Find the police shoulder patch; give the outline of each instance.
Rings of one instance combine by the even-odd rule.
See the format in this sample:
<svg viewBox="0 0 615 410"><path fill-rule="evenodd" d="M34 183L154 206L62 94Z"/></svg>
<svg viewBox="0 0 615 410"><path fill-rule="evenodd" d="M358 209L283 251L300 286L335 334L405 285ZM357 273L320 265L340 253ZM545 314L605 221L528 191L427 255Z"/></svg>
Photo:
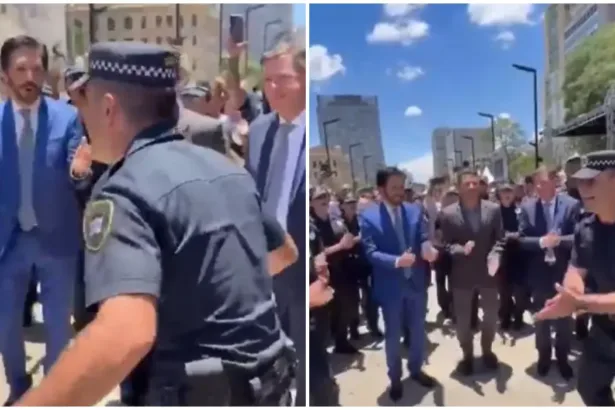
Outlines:
<svg viewBox="0 0 615 410"><path fill-rule="evenodd" d="M110 200L95 200L88 203L84 213L82 230L84 242L86 247L89 251L96 252L102 249L110 232L113 220L114 208L114 203Z"/></svg>

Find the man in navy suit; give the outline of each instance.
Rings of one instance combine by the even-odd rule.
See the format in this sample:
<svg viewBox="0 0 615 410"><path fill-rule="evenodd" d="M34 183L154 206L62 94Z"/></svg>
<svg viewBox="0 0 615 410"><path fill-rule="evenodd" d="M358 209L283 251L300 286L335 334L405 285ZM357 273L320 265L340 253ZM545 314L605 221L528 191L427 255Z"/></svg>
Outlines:
<svg viewBox="0 0 615 410"><path fill-rule="evenodd" d="M72 292L76 278L77 258L80 245L80 221L73 180L87 177L86 170L73 169L72 160L83 135L76 110L65 103L41 96L41 92L48 65L47 49L35 39L27 36L19 36L7 39L0 49L0 60L3 79L9 92L9 99L0 105L0 173L3 179L0 185L0 349L10 390L7 404L13 403L30 388L32 381L25 368L26 359L22 328L22 317L28 286L34 272L40 285L47 340L44 368L48 371L69 342L71 335L70 319L72 308Z"/></svg>
<svg viewBox="0 0 615 410"><path fill-rule="evenodd" d="M555 283L562 283L570 258L574 235L574 229L580 210L580 203L569 195L556 193L557 171L541 167L534 173L532 181L537 195L529 198L522 203L519 224L520 237L519 242L522 250L528 253L528 281L536 306L542 306L555 295ZM546 376L552 364L553 343L551 339L551 330L555 331L555 353L558 369L562 377L567 380L573 378L573 371L568 362L568 357L571 348L573 329L573 319L568 317L554 320L536 322L536 347L538 351L537 373L541 376Z"/></svg>
<svg viewBox="0 0 615 410"><path fill-rule="evenodd" d="M406 175L400 170L392 167L377 172L377 185L382 202L365 209L359 216L362 242L368 259L372 266L373 295L382 309L385 326L385 347L388 375L391 382L389 394L393 401L397 401L403 396L400 341L402 330L402 320L405 319L410 332L410 349L408 361L408 368L411 378L424 387L433 388L437 382L422 370L424 361L425 339L425 321L427 301L426 270L430 266L425 262L433 262L437 257L437 252L430 243L428 224L421 207L417 205L404 202L405 194L404 188Z"/></svg>
<svg viewBox="0 0 615 410"><path fill-rule="evenodd" d="M306 133L305 116L306 81L305 72L305 50L285 40L263 57L264 90L274 112L260 116L250 124L249 143L245 167L254 175L259 192L262 196L264 213L273 214L294 240L300 253L296 262L274 278L274 288L279 315L284 330L294 343L299 361L297 373L297 389L296 406L305 406L306 277L307 273L305 269L306 227L306 183L305 160Z"/></svg>

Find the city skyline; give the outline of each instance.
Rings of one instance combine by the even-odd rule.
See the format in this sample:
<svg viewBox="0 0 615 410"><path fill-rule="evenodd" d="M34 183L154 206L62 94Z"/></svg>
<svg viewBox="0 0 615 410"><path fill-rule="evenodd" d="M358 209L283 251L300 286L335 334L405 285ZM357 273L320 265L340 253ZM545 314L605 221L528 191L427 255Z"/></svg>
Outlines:
<svg viewBox="0 0 615 410"><path fill-rule="evenodd" d="M317 130L315 99L318 94L353 94L378 96L386 164L398 164L410 169L421 183L432 174L431 133L440 127L463 128L487 127L489 121L478 116L478 111L507 116L520 123L528 139L533 138L532 80L530 75L513 69L513 62L538 69L539 113L541 117L544 57L543 5L310 5L310 61L311 65L310 126ZM335 21L341 14L354 16L340 30ZM320 139L312 137L311 144L317 144ZM538 126L542 129L542 117Z"/></svg>

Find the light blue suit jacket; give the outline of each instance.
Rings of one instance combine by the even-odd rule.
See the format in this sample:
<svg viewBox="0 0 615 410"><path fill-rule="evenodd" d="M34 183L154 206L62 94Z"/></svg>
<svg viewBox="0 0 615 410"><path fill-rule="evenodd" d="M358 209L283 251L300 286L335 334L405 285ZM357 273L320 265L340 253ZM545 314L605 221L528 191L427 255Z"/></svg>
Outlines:
<svg viewBox="0 0 615 410"><path fill-rule="evenodd" d="M39 106L33 174L33 204L36 215L42 248L53 256L76 256L81 242L81 220L73 182L70 176L70 163L83 135L83 131L76 109L67 103L43 97ZM17 138L15 127L13 103L9 100L0 104L0 174L2 178L0 184L0 257L11 248L14 236L18 229L18 221L17 217L20 204L20 185Z"/></svg>
<svg viewBox="0 0 615 410"><path fill-rule="evenodd" d="M414 265L410 268L412 273L410 279L405 278L403 269L395 267L396 260L404 251L398 239L393 222L385 205L381 204L372 205L359 214L359 219L361 239L366 255L372 266L372 279L374 296L382 304L397 301L402 297L402 290L407 288L403 282L409 280L413 290L421 292L425 290L426 270L427 263L420 257L422 243L428 240L429 230L421 207L415 204L403 203L402 208L402 218L404 229L405 240L417 259Z"/></svg>

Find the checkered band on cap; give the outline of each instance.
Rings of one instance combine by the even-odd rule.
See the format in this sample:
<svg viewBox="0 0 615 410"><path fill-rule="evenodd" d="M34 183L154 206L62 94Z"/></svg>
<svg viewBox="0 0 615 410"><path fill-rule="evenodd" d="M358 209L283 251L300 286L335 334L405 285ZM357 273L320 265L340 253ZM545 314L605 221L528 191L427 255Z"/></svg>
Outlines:
<svg viewBox="0 0 615 410"><path fill-rule="evenodd" d="M587 162L586 167L594 169L598 169L615 168L615 158L613 159L588 159Z"/></svg>
<svg viewBox="0 0 615 410"><path fill-rule="evenodd" d="M177 80L178 75L176 67L169 67L137 64L99 59L91 59L89 66L91 75L100 75L109 78L114 78L123 81L130 79L140 82L145 81L148 83L163 86L173 86Z"/></svg>

